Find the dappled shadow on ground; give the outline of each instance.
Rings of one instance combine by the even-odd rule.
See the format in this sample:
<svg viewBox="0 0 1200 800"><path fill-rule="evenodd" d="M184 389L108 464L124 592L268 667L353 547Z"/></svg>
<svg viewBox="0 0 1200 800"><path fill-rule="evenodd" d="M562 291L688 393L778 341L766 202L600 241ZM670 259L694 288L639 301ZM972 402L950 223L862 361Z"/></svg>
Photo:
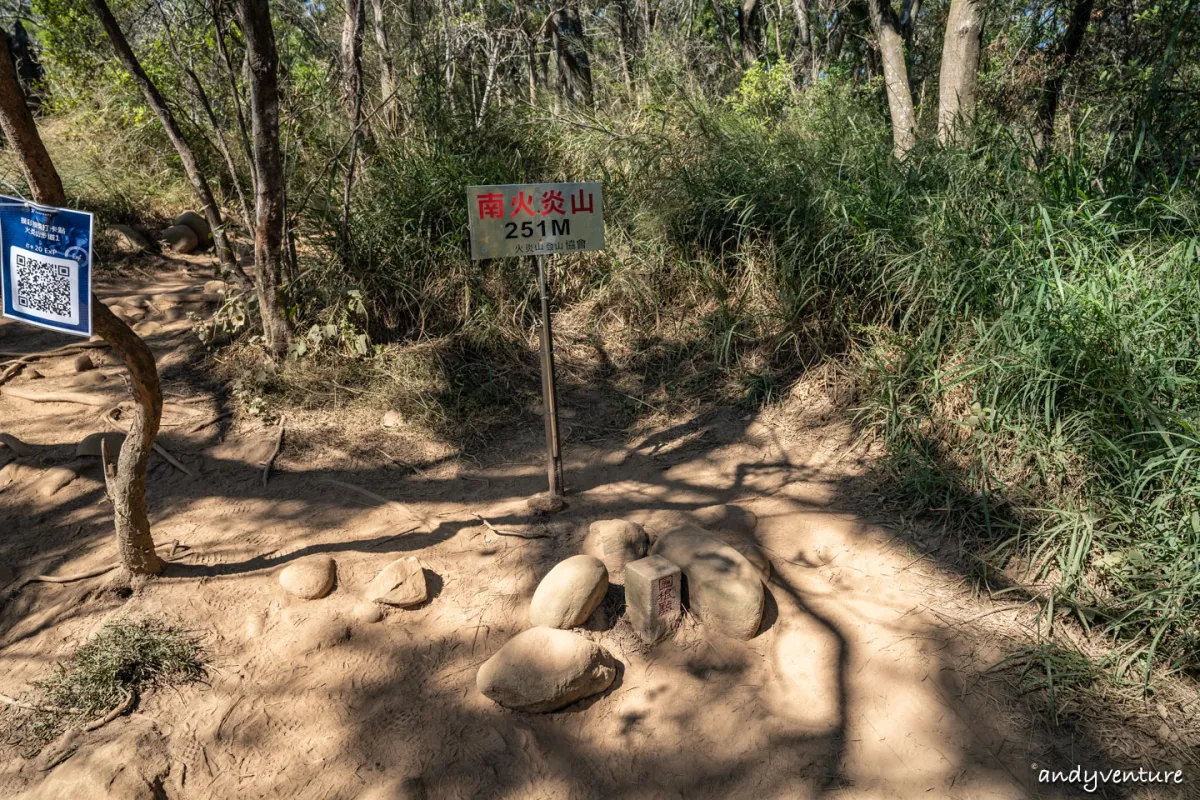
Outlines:
<svg viewBox="0 0 1200 800"><path fill-rule="evenodd" d="M164 614L209 632L214 669L210 685L147 697L142 710L161 724L180 765L171 797L253 796L354 797L364 788L397 776L421 777L433 797L1069 797L1074 788L1038 784L1031 763L1133 766L1084 723L1056 728L985 668L1007 652L968 622L949 627L930 606L955 593L960 565L930 549L917 569L902 532L871 522L865 481L844 426L797 432L785 418L720 407L627 439L581 443L592 416L588 410L576 415L566 447L567 510L550 518L533 515L523 501L545 487L538 427L520 424L469 468L433 459L403 470L381 462L318 470L305 451L287 453L265 486L255 454L270 432L230 435L220 428L163 438L195 476L184 475L156 458L148 479L152 517L159 542L177 539L190 550L126 601L97 593L95 583L27 586L0 610L0 658L15 681L36 677L57 647L83 634L108 612ZM481 697L473 685L477 666L526 624L527 602L537 581L559 559L576 553L591 521L689 511L729 501L743 504L760 518L754 539L772 559L771 612L760 635L745 643L713 637L689 618L673 639L647 651L619 617L620 593L604 604L611 617L582 633L606 646L622 664L620 682L603 695L546 716L508 713ZM111 521L98 476L85 475L49 499L32 491L38 472L73 457L74 433L60 435L49 410L38 422L21 421L42 449L0 495L0 561L29 574L90 569L112 557ZM398 555L420 556L436 595L418 609L390 612L383 624L352 623L348 640L332 637L298 649L294 634L325 618L354 621L358 595L379 567ZM315 553L338 561L338 589L325 600L303 603L283 595L274 579L278 568ZM1134 797L1129 788L1108 786L1096 797ZM493 534L476 514L501 531L532 538ZM26 770L8 786L38 779Z"/></svg>

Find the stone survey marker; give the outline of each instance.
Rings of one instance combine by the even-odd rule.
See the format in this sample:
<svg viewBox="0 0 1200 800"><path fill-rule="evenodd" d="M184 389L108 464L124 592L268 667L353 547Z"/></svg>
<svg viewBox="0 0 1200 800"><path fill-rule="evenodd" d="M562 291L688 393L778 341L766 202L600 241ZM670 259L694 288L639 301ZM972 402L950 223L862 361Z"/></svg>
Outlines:
<svg viewBox="0 0 1200 800"><path fill-rule="evenodd" d="M653 555L627 564L625 568L625 580L627 611L632 626L639 637L648 644L654 644L666 636L674 627L681 613L681 573L680 568L662 556Z"/></svg>

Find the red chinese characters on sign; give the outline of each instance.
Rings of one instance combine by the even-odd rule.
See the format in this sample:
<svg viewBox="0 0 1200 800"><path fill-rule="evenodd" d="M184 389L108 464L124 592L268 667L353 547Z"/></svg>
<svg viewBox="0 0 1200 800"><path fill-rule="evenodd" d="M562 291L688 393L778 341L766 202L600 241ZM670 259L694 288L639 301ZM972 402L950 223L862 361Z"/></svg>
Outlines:
<svg viewBox="0 0 1200 800"><path fill-rule="evenodd" d="M571 195L571 214L587 212L585 213L594 213L594 205L593 196L591 192L586 193L586 206L584 201L585 193L582 188L575 194Z"/></svg>
<svg viewBox="0 0 1200 800"><path fill-rule="evenodd" d="M543 216L548 216L552 214L565 214L564 204L565 200L562 191L554 190L550 190L543 193L541 203Z"/></svg>
<svg viewBox="0 0 1200 800"><path fill-rule="evenodd" d="M494 192L479 195L478 200L479 218L504 218L503 194Z"/></svg>
<svg viewBox="0 0 1200 800"><path fill-rule="evenodd" d="M515 217L523 213L525 213L531 216L535 216L535 212L533 206L533 195L520 191L518 194L512 197L510 203L512 210L510 216Z"/></svg>

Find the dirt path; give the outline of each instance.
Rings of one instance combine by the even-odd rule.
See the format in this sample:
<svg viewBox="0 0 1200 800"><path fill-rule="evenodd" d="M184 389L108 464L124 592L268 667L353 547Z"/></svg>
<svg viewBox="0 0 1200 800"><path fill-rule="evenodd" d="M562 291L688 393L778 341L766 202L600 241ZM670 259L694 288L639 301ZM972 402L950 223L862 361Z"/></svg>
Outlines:
<svg viewBox="0 0 1200 800"><path fill-rule="evenodd" d="M161 441L195 476L153 459L149 493L156 541L185 544L188 555L128 595L106 579L28 587L0 611L0 691L13 695L114 615L158 614L203 633L212 665L209 684L147 694L134 713L93 734L73 757L46 774L37 761L9 760L0 771L0 795L116 797L117 776L170 798L354 798L393 779L420 777L432 798L928 798L1073 797L1069 787L1037 784L1035 763L1103 765L1098 746L1083 734L1049 733L987 668L1005 656L994 627L1016 625L1029 611L975 601L957 576L918 556L891 530L853 511L869 506L848 427L835 422L799 431L778 420L728 414L663 429L635 441L567 446L568 509L546 521L528 517L522 501L544 487L536 430L520 431L477 464L443 453L410 470L364 448L340 453L310 445L315 423L301 420L264 488L260 466L275 444L272 424L227 418L194 433L188 429L229 409L197 384L197 350L187 321L152 297L197 288L206 276L199 270L156 275L154 284L109 286L109 296L149 295L152 307L135 314L157 352L171 407ZM740 503L758 515L757 539L772 559L771 600L762 633L747 643L711 638L689 620L672 640L646 652L619 617L620 592L615 588L584 634L604 644L623 664L617 681L607 693L551 715L515 714L493 705L475 691L475 668L526 624L527 603L540 577L561 558L576 553L591 521L619 517L642 519L652 533L669 515L719 503ZM103 565L116 557L98 468L90 468L52 495L42 494L48 468L73 460L75 442L103 427L95 407L27 402L0 394L0 428L37 447L37 455L0 470L0 565L14 567L16 581L36 573L72 573ZM366 583L390 559L415 554L431 576L431 600L372 623L359 598ZM337 589L326 599L306 602L287 597L276 580L280 567L315 552L337 559ZM63 342L0 322L0 349L28 352ZM45 379L19 378L10 385L62 389L75 379L68 358L37 365ZM428 521L329 483L331 478L407 504ZM536 540L497 536L480 525L476 513L500 526L549 533ZM86 390L121 397L119 371L109 356L104 382ZM383 428L357 432L362 441L392 447Z"/></svg>

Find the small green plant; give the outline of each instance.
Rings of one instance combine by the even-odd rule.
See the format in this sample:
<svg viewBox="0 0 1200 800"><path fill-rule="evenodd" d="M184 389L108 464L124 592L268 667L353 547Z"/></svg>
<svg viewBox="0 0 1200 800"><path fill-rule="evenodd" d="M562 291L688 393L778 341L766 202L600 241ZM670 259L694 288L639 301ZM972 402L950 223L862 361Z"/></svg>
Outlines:
<svg viewBox="0 0 1200 800"><path fill-rule="evenodd" d="M110 622L65 660L55 664L50 678L32 683L35 698L26 708L10 713L6 739L28 750L36 750L54 738L70 725L90 722L136 697L148 687L183 684L201 679L204 675L203 654L197 639L187 631L148 617Z"/></svg>
<svg viewBox="0 0 1200 800"><path fill-rule="evenodd" d="M769 120L781 117L792 103L795 92L792 79L792 67L785 59L772 64L757 62L746 71L730 102L734 110L752 119Z"/></svg>

